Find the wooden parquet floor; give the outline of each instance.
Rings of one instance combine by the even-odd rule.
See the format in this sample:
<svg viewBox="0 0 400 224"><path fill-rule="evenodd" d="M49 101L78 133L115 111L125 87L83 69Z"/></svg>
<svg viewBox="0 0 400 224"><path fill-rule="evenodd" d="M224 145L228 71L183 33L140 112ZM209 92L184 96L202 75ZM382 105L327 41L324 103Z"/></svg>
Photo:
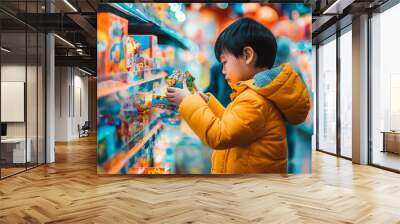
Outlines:
<svg viewBox="0 0 400 224"><path fill-rule="evenodd" d="M381 223L400 223L400 175L368 166L353 165L350 161L336 158L316 151L313 155L313 174L284 177L277 175L265 175L210 177L193 176L185 177L153 177L115 176L101 177L96 175L96 138L90 137L67 144L57 144L56 153L56 163L40 167L7 179L0 181L0 223L211 223Z"/></svg>

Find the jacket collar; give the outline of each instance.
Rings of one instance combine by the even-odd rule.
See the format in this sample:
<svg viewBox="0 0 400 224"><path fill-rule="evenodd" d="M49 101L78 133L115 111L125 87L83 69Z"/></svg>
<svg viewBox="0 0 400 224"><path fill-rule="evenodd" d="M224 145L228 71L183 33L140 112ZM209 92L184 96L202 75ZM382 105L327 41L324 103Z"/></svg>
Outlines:
<svg viewBox="0 0 400 224"><path fill-rule="evenodd" d="M267 86L270 83L274 80L276 76L278 76L281 71L285 69L286 70L287 70L289 65L288 64L284 64L281 66L273 67L273 68L262 71L254 75L253 79L242 81L233 84L229 84L233 90L230 96L233 101L240 93L242 93L245 89L250 88L258 88Z"/></svg>

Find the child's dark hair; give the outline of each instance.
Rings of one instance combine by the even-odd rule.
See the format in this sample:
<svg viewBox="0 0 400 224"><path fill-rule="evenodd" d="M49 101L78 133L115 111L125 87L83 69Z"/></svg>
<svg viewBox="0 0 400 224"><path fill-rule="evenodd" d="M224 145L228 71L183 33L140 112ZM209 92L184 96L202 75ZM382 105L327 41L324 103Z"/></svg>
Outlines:
<svg viewBox="0 0 400 224"><path fill-rule="evenodd" d="M220 61L220 57L223 51L231 53L236 57L243 56L243 49L247 46L251 47L255 52L257 56L256 65L258 67L266 67L271 68L273 65L275 60L277 48L276 40L274 36L271 31L261 24L252 19L248 18L241 18L236 21L227 27L217 38L214 51L216 56L217 60Z"/></svg>

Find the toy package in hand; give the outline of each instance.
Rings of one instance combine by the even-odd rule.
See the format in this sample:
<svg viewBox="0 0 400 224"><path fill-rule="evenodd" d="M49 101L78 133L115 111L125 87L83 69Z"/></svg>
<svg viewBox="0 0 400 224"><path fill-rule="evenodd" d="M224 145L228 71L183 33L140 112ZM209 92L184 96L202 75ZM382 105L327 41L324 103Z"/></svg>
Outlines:
<svg viewBox="0 0 400 224"><path fill-rule="evenodd" d="M187 87L189 91L193 94L198 91L197 87L194 82L194 77L188 71L183 74L181 71L174 71L171 75L167 76L166 81L168 87L183 88L183 83L185 82ZM176 106L170 103L166 100L165 96L157 95L153 95L152 102L152 107L155 107L163 109L176 110Z"/></svg>
<svg viewBox="0 0 400 224"><path fill-rule="evenodd" d="M175 71L170 75L168 76L166 80L168 87L183 88L183 83L185 80L186 86L187 86L189 91L193 94L198 91L198 89L194 82L195 78L191 75L191 73L187 71L186 71L183 75L181 71Z"/></svg>
<svg viewBox="0 0 400 224"><path fill-rule="evenodd" d="M182 73L179 71L174 71L172 74L167 77L166 82L168 87L183 88L183 82Z"/></svg>

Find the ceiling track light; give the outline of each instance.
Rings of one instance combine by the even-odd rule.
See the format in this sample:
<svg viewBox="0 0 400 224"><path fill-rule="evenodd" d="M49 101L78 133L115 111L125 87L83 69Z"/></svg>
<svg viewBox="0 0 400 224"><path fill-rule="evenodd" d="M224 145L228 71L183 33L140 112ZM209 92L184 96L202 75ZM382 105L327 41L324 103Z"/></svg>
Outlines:
<svg viewBox="0 0 400 224"><path fill-rule="evenodd" d="M340 1L341 0L336 0L336 1L325 10L324 10L322 14L325 15L330 14L334 14L330 11L333 9L335 9L338 5ZM337 12L336 14L338 14Z"/></svg>
<svg viewBox="0 0 400 224"><path fill-rule="evenodd" d="M7 53L10 53L12 51L6 48L2 47L0 48L2 52L3 51Z"/></svg>
<svg viewBox="0 0 400 224"><path fill-rule="evenodd" d="M75 45L74 45L70 42L60 36L56 34L53 35L58 38L58 39L62 41L66 44L73 48L75 48Z"/></svg>
<svg viewBox="0 0 400 224"><path fill-rule="evenodd" d="M78 67L78 71L79 70L84 73L90 76L94 75L93 74L89 72Z"/></svg>
<svg viewBox="0 0 400 224"><path fill-rule="evenodd" d="M63 0L65 4L67 4L74 12L78 12L78 10L67 0Z"/></svg>
<svg viewBox="0 0 400 224"><path fill-rule="evenodd" d="M322 14L325 15L339 15L343 14L343 11L357 0L336 0L325 10L324 10Z"/></svg>

